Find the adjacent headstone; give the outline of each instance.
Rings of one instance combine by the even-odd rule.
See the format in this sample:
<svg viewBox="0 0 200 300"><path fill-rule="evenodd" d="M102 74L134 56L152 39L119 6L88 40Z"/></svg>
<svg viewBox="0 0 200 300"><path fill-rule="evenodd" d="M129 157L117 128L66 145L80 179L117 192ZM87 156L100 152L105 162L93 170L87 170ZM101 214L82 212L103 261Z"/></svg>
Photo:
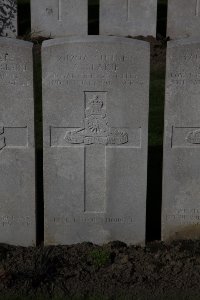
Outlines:
<svg viewBox="0 0 200 300"><path fill-rule="evenodd" d="M45 208L45 244L70 244L88 241L100 244L108 241L119 240L129 243L140 244L144 243L145 239L147 156L148 110L150 52L148 43L124 38L92 36L85 38L71 38L47 41L43 43L42 56L43 67L44 135L44 186Z"/></svg>
<svg viewBox="0 0 200 300"><path fill-rule="evenodd" d="M1 36L6 37L16 37L17 35L17 0L0 0L0 38Z"/></svg>
<svg viewBox="0 0 200 300"><path fill-rule="evenodd" d="M168 0L168 16L167 35L172 39L177 39L189 37L199 37L200 35L200 0Z"/></svg>
<svg viewBox="0 0 200 300"><path fill-rule="evenodd" d="M1 200L0 205L0 243L12 244L25 246L34 245L36 241L35 208L35 168L34 133L33 74L32 43L2 37L0 40L0 131L0 196Z"/></svg>
<svg viewBox="0 0 200 300"><path fill-rule="evenodd" d="M167 72L165 124L164 161L163 190L162 217L162 236L163 240L176 239L191 239L200 238L200 203L199 199L200 191L200 178L199 174L200 170L200 74L199 70L200 62L200 38L197 39L192 38L168 43L167 58Z"/></svg>
<svg viewBox="0 0 200 300"><path fill-rule="evenodd" d="M87 35L88 25L87 27L88 19L88 0L31 0L31 15L32 33L36 35L56 37L62 37L70 35Z"/></svg>
<svg viewBox="0 0 200 300"><path fill-rule="evenodd" d="M152 36L156 37L157 10L157 0L100 0L100 34L105 35L131 36L140 36L138 35L147 36Z"/></svg>

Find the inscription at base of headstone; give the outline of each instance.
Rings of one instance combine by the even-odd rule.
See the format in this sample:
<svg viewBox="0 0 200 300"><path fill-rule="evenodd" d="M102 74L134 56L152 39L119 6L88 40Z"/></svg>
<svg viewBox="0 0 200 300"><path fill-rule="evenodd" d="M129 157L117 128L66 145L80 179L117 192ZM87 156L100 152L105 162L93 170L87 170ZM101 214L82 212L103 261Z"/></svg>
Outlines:
<svg viewBox="0 0 200 300"><path fill-rule="evenodd" d="M17 0L0 0L0 38L1 36L6 37L16 37L17 35Z"/></svg>
<svg viewBox="0 0 200 300"><path fill-rule="evenodd" d="M199 99L200 93L199 67L200 61L200 38L191 38L168 43L167 59L166 96L165 125L164 160L163 183L162 220L162 240L179 239L200 239L200 203L199 199L200 191L200 179L199 175L200 165L200 103Z"/></svg>
<svg viewBox="0 0 200 300"><path fill-rule="evenodd" d="M0 156L0 193L1 197L0 210L0 243L28 246L35 245L36 241L35 206L35 162L34 135L33 72L32 43L1 37L0 40L0 88L1 92L0 97Z"/></svg>
<svg viewBox="0 0 200 300"><path fill-rule="evenodd" d="M143 244L145 239L146 189L147 159L148 103L149 77L149 43L122 38L105 37L97 37L59 39L43 43L42 54L43 73L44 125L44 186L45 208L45 244L70 244L88 241L100 244L106 242L114 240L120 240L128 243Z"/></svg>
<svg viewBox="0 0 200 300"><path fill-rule="evenodd" d="M192 37L199 37L200 17L200 0L168 0L168 8L167 35L172 39L178 39Z"/></svg>
<svg viewBox="0 0 200 300"><path fill-rule="evenodd" d="M140 36L138 35L147 36L152 36L156 37L157 8L157 0L100 0L100 34L105 35L128 36Z"/></svg>
<svg viewBox="0 0 200 300"><path fill-rule="evenodd" d="M64 37L70 35L87 35L88 27L88 0L40 0L31 0L31 21L32 33L36 35L51 37Z"/></svg>

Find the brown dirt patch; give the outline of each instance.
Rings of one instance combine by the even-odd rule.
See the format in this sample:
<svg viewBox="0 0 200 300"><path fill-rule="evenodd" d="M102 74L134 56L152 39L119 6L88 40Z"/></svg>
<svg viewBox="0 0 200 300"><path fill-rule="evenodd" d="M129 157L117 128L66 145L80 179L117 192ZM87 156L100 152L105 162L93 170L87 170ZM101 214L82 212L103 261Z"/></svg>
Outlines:
<svg viewBox="0 0 200 300"><path fill-rule="evenodd" d="M103 246L97 246L90 243L86 243L70 246L45 247L33 248L14 247L5 245L0 245L0 295L17 295L26 297L31 296L35 299L41 295L46 299L50 299L59 295L62 299L81 299L195 299L199 299L200 265L200 241L181 241L168 244L157 242L151 243L144 248L133 246L128 246L120 242L113 242Z"/></svg>

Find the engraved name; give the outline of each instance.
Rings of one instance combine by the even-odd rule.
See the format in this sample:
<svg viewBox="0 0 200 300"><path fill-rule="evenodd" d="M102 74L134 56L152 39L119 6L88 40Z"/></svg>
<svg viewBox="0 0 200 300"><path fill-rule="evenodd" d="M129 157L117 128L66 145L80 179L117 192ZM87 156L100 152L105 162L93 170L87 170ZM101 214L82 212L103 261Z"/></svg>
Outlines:
<svg viewBox="0 0 200 300"><path fill-rule="evenodd" d="M91 57L87 54L78 54L61 52L57 58L58 72L54 72L48 73L48 75L44 82L49 87L63 88L68 85L75 84L85 87L111 86L115 83L119 84L122 88L139 86L143 86L145 83L145 79L142 73L137 65L137 58L131 55L105 54L99 54L95 57ZM129 71L129 67L134 66L131 69L135 70L135 72ZM66 63L66 69L64 67ZM50 56L51 54L51 48L50 51Z"/></svg>

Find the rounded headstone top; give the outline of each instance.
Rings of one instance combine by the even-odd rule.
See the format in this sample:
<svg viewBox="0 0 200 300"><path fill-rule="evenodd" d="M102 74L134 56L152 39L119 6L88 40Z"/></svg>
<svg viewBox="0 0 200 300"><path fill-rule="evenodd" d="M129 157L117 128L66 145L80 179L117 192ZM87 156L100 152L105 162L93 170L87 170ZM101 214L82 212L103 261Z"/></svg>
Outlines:
<svg viewBox="0 0 200 300"><path fill-rule="evenodd" d="M177 40L172 40L167 43L168 44L168 48L176 47L184 45L189 45L196 44L200 43L200 37L191 37L189 38L185 38Z"/></svg>
<svg viewBox="0 0 200 300"><path fill-rule="evenodd" d="M5 37L1 37L0 40L0 45L14 46L18 46L19 48L19 46L28 47L32 48L33 47L33 43L31 42L18 39L14 39Z"/></svg>
<svg viewBox="0 0 200 300"><path fill-rule="evenodd" d="M131 38L120 37L110 36L96 36L90 35L92 36L83 37L85 36L77 36L61 38L47 40L43 42L42 47L44 48L59 45L71 43L99 43L111 43L126 44L138 46L139 45L140 47L149 48L150 46L150 44L148 42L135 39Z"/></svg>

